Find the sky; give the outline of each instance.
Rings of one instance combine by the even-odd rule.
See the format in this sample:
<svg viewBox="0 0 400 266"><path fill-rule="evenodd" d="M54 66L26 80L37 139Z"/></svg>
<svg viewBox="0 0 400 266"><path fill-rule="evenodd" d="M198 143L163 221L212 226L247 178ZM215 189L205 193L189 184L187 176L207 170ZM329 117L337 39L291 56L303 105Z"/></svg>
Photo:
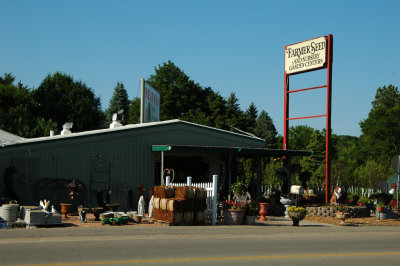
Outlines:
<svg viewBox="0 0 400 266"><path fill-rule="evenodd" d="M362 133L358 123L367 118L378 87L391 84L400 87L400 22L399 17L400 1L266 1L207 0L197 1L182 0L110 1L91 0L83 1L22 1L1 0L2 12L0 19L2 30L0 41L0 75L11 72L17 79L30 88L37 88L47 75L60 71L86 83L101 100L103 109L107 108L117 82L123 82L130 98L140 97L139 84L141 78L146 78L155 73L154 68L170 60L202 87L210 87L227 99L231 92L235 93L243 111L253 102L259 111L264 110L270 115L279 133L283 135L284 46L322 36L333 34L332 127L334 134L358 136ZM290 94L290 118L326 114L326 89ZM290 76L290 90L326 85L326 69L313 72ZM307 125L317 129L325 128L325 118L290 121L290 126Z"/></svg>

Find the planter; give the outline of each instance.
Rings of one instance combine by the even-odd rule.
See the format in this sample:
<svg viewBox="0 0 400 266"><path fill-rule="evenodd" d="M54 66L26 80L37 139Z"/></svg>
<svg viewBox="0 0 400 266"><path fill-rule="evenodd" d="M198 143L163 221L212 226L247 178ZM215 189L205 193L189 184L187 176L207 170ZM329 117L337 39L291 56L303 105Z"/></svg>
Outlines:
<svg viewBox="0 0 400 266"><path fill-rule="evenodd" d="M69 214L72 207L72 204L64 203L60 203L61 209L62 215L63 213L62 217L63 219L67 219L67 215Z"/></svg>
<svg viewBox="0 0 400 266"><path fill-rule="evenodd" d="M259 215L260 213L260 217L259 221L265 221L267 220L265 216L267 214L269 203L259 203L260 208Z"/></svg>
<svg viewBox="0 0 400 266"><path fill-rule="evenodd" d="M377 209L379 212L383 212L383 207L382 206L378 206Z"/></svg>
<svg viewBox="0 0 400 266"><path fill-rule="evenodd" d="M244 217L246 210L247 209L227 209L229 210L224 210L224 221L225 225L239 225L243 224Z"/></svg>
<svg viewBox="0 0 400 266"><path fill-rule="evenodd" d="M292 204L292 200L287 198L281 198L280 202L285 206L285 216L286 218L290 217L288 215L288 209L291 204ZM310 196L306 196L304 197L308 197Z"/></svg>
<svg viewBox="0 0 400 266"><path fill-rule="evenodd" d="M304 219L306 215L306 213L304 212L289 212L288 214L290 218L291 218L293 222L292 226L299 226L299 221Z"/></svg>
<svg viewBox="0 0 400 266"><path fill-rule="evenodd" d="M255 223L255 218L257 217L253 216L245 215L244 220L244 224L247 225L254 225Z"/></svg>
<svg viewBox="0 0 400 266"><path fill-rule="evenodd" d="M348 218L349 214L344 212L338 212L334 215L336 215L336 218L341 220L340 224L342 225L345 224L345 219Z"/></svg>
<svg viewBox="0 0 400 266"><path fill-rule="evenodd" d="M364 203L363 202L359 202L359 206L362 207L364 207Z"/></svg>

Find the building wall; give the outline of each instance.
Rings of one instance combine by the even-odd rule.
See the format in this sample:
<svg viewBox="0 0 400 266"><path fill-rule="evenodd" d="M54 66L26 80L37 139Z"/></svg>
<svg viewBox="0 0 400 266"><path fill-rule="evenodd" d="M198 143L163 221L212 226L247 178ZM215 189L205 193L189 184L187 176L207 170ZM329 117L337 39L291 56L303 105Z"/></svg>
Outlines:
<svg viewBox="0 0 400 266"><path fill-rule="evenodd" d="M137 184L141 184L147 189L154 185L155 171L155 155L151 150L151 145L173 144L192 145L238 146L243 145L254 147L263 147L263 142L259 140L181 122L167 124L162 124L155 126L126 128L126 130L116 130L102 131L98 134L83 135L78 137L49 138L44 141L33 142L21 145L13 145L0 149L0 174L4 174L6 168L13 164L19 172L13 179L15 191L19 197L21 203L38 205L38 200L46 196L54 198L53 203L68 199L68 190L65 186L65 180L74 179L82 181L89 188L91 176L100 180L107 180L107 174L93 171L92 158L101 157L111 162L111 179L112 201L125 201L129 189L133 191L134 205L138 195ZM210 154L210 177L219 171L220 158L219 154ZM5 196L5 185L2 179L0 191L0 198ZM106 188L107 184L98 184L99 189L102 185ZM90 199L86 195L86 202ZM94 198L91 200L97 205Z"/></svg>

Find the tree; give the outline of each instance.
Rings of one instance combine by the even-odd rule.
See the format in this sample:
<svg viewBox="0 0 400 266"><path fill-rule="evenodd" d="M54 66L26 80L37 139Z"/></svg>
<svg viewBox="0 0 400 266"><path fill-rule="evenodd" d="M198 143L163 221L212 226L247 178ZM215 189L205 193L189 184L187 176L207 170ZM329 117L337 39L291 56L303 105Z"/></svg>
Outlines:
<svg viewBox="0 0 400 266"><path fill-rule="evenodd" d="M121 124L125 125L128 123L129 117L129 107L130 101L129 103L128 95L123 83L117 82L117 85L115 86L113 95L111 99L110 98L109 106L106 110L105 112L106 118L106 122L107 126L111 121L112 119L112 115L115 113L119 113L122 109L123 113L123 118L121 122Z"/></svg>
<svg viewBox="0 0 400 266"><path fill-rule="evenodd" d="M272 120L266 111L262 110L260 114L257 118L254 132L257 137L263 138L266 142L266 147L269 148L277 148L277 131L274 125Z"/></svg>
<svg viewBox="0 0 400 266"><path fill-rule="evenodd" d="M16 78L9 73L5 73L4 77L0 77L0 128L14 134L27 138L44 136L49 134L49 131L57 128L57 124L50 119L45 119L34 114L34 111L37 105L32 96L31 90L30 90L20 82L16 85L13 84L15 79Z"/></svg>
<svg viewBox="0 0 400 266"><path fill-rule="evenodd" d="M307 147L310 143L312 134L316 131L312 128L308 126L304 125L299 125L297 126L291 126L289 129L289 145L290 149L299 150L306 150Z"/></svg>
<svg viewBox="0 0 400 266"><path fill-rule="evenodd" d="M312 175L309 182L309 187L316 187L320 189L324 188L323 187L325 174L325 134L324 129L322 132L318 130L314 130L314 131L311 135L309 143L306 148L306 150L314 151L316 153L313 155L304 157L299 161L303 171L309 171Z"/></svg>
<svg viewBox="0 0 400 266"><path fill-rule="evenodd" d="M234 127L244 131L248 131L249 130L246 124L245 118L246 119L245 115L241 109L240 108L239 101L235 93L232 92L229 97L227 101L227 108L226 106L227 114L226 118L227 124L233 131L236 130L231 127Z"/></svg>
<svg viewBox="0 0 400 266"><path fill-rule="evenodd" d="M379 87L376 94L375 99L372 103L372 108L368 114L368 118L360 122L361 131L362 131L361 139L363 151L362 152L367 155L367 159L375 159L379 162L386 163L395 155L399 154L400 150L400 96L398 88L392 85L387 86L383 86L383 88Z"/></svg>
<svg viewBox="0 0 400 266"><path fill-rule="evenodd" d="M148 80L149 84L160 93L160 119L162 120L182 118L191 110L202 110L205 102L206 96L200 85L191 80L185 73L170 61L155 68L155 74L150 76Z"/></svg>
<svg viewBox="0 0 400 266"><path fill-rule="evenodd" d="M46 119L51 119L57 123L60 126L67 122L74 122L73 131L77 132L102 128L104 124L104 115L101 109L100 99L94 95L93 91L82 82L73 80L72 76L58 72L57 72L52 75L49 74L42 82L36 90L33 90L33 95L35 100L38 104L38 108L36 109L36 113Z"/></svg>
<svg viewBox="0 0 400 266"><path fill-rule="evenodd" d="M140 122L140 98L136 97L131 101L130 100L129 106L128 123L131 124L136 124Z"/></svg>

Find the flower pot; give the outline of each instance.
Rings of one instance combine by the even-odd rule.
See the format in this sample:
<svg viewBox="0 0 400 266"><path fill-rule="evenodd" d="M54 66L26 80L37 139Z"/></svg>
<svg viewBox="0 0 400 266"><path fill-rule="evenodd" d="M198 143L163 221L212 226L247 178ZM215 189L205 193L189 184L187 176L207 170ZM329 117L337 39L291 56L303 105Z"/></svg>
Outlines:
<svg viewBox="0 0 400 266"><path fill-rule="evenodd" d="M67 216L70 212L72 205L73 204L64 203L60 203L61 209L62 215L63 213L62 217L63 219L67 219Z"/></svg>
<svg viewBox="0 0 400 266"><path fill-rule="evenodd" d="M379 212L383 212L383 207L382 206L378 206L377 208Z"/></svg>
<svg viewBox="0 0 400 266"><path fill-rule="evenodd" d="M255 218L256 218L255 216L245 215L244 220L244 224L247 225L254 225L255 223Z"/></svg>
<svg viewBox="0 0 400 266"><path fill-rule="evenodd" d="M243 224L244 217L246 210L247 209L227 209L229 210L224 210L224 223L227 225L239 225Z"/></svg>
<svg viewBox="0 0 400 266"><path fill-rule="evenodd" d="M306 213L304 212L289 212L288 214L290 218L291 218L293 222L292 226L299 226L299 221L304 219L306 215Z"/></svg>
<svg viewBox="0 0 400 266"><path fill-rule="evenodd" d="M260 213L260 217L259 221L266 221L266 217L264 216L267 214L269 203L259 203L260 208L259 215Z"/></svg>
<svg viewBox="0 0 400 266"><path fill-rule="evenodd" d="M364 203L363 202L359 202L359 206L362 207L364 207Z"/></svg>

